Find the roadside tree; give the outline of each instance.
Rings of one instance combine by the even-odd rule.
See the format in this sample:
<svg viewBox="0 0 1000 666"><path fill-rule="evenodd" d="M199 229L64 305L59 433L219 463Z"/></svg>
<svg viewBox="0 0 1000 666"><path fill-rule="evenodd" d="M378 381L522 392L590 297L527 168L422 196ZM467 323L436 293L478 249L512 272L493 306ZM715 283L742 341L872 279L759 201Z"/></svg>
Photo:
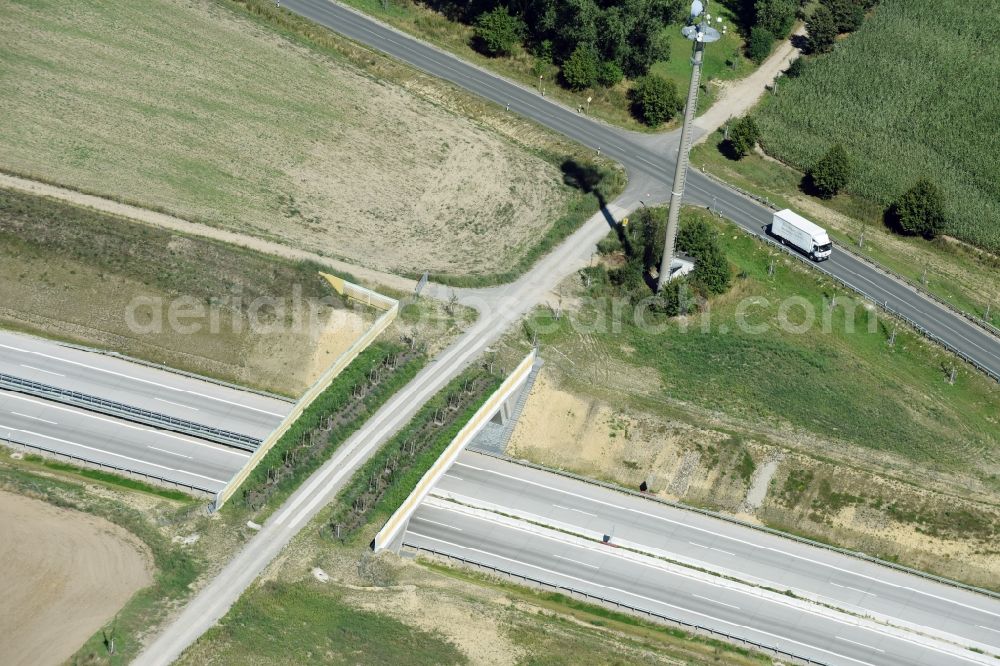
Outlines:
<svg viewBox="0 0 1000 666"><path fill-rule="evenodd" d="M921 179L890 206L886 213L886 222L892 228L903 235L920 235L927 239L932 239L942 232L946 223L944 196L939 187L925 179Z"/></svg>
<svg viewBox="0 0 1000 666"><path fill-rule="evenodd" d="M846 186L851 174L851 166L849 157L842 145L836 142L813 167L808 174L808 178L812 187L821 198L829 199L836 195Z"/></svg>
<svg viewBox="0 0 1000 666"><path fill-rule="evenodd" d="M644 123L653 127L657 126L669 120L682 109L682 102L679 97L674 83L657 75L648 75L639 78L630 92L634 114Z"/></svg>
<svg viewBox="0 0 1000 666"><path fill-rule="evenodd" d="M730 126L729 131L728 148L734 158L741 159L750 153L760 138L760 131L758 125L751 115L747 115L737 120Z"/></svg>

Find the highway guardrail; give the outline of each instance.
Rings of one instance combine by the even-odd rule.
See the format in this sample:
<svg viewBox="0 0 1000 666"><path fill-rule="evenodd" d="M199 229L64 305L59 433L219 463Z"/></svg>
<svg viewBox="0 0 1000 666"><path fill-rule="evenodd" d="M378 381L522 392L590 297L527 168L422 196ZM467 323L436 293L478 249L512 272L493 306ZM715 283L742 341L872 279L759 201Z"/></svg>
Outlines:
<svg viewBox="0 0 1000 666"><path fill-rule="evenodd" d="M90 459L19 440L6 435L1 441L11 446L15 445L40 451L45 453L103 469L109 469L127 476L137 476L147 479L151 479L158 482L207 494L213 494L212 490L191 484L185 483L155 475Z"/></svg>
<svg viewBox="0 0 1000 666"><path fill-rule="evenodd" d="M477 449L475 453L518 465L561 476L609 490L665 505L679 510L691 512L779 537L865 561L946 585L990 597L996 599L1000 599L1000 593L925 572L859 552L839 547L761 525L741 520L729 515L669 500L647 493L640 492L614 484L582 476L565 470L551 468L528 461Z"/></svg>
<svg viewBox="0 0 1000 666"><path fill-rule="evenodd" d="M470 566L506 576L546 589L551 589L592 603L595 602L634 614L647 617L690 630L696 633L724 639L729 642L736 643L773 654L779 657L793 659L798 662L818 666L828 666L826 662L821 662L789 652L778 647L757 642L673 617L566 586L556 584L469 559L420 546L405 544L408 548L458 562Z"/></svg>
<svg viewBox="0 0 1000 666"><path fill-rule="evenodd" d="M254 451L262 441L258 438L209 426L79 392L61 388L38 382L0 373L0 388L26 394L112 416L213 441L249 451Z"/></svg>
<svg viewBox="0 0 1000 666"><path fill-rule="evenodd" d="M920 294L935 302L946 309L965 318L995 336L1000 337L1000 330L985 319L960 309L929 291L909 278L898 273L888 268L871 258L856 252L852 249L837 242L836 244L841 250L862 261L881 272L908 286ZM699 168L701 174L734 191L744 197L752 200L774 211L779 209L767 197L763 197L728 183L715 175Z"/></svg>

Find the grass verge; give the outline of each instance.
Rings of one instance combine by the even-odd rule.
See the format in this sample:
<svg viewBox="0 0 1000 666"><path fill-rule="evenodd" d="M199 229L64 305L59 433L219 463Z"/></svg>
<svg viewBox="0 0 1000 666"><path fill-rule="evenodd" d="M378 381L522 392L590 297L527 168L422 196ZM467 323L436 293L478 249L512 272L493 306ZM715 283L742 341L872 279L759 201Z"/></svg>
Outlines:
<svg viewBox="0 0 1000 666"><path fill-rule="evenodd" d="M228 663L271 663L302 664L316 662L339 664L450 664L465 663L466 659L453 645L439 636L415 628L383 614L357 609L343 602L338 592L319 592L317 584L294 584L270 581L250 590L239 599L217 626L210 629L179 659L181 664Z"/></svg>
<svg viewBox="0 0 1000 666"><path fill-rule="evenodd" d="M698 209L687 209L684 218L703 217L717 228L725 254L738 276L730 293L710 301L702 315L672 320L624 316L612 323L608 318L609 285L596 279L583 306L589 310L579 316L605 323L585 337L619 362L655 367L670 397L740 418L775 424L782 423L859 446L894 453L937 469L978 469L984 457L994 461L1000 446L994 424L995 407L1000 397L997 385L850 294L847 290ZM581 343L572 318L555 319L549 311L535 312L532 325L542 342L568 352L579 349ZM952 385L945 381L951 365L958 365L961 380ZM895 329L894 345L887 342Z"/></svg>
<svg viewBox="0 0 1000 666"><path fill-rule="evenodd" d="M33 454L24 455L24 461L39 465L50 470L69 473L107 485L144 493L151 495L178 502L191 502L191 496L183 492L160 487L127 477L94 469L79 467Z"/></svg>
<svg viewBox="0 0 1000 666"><path fill-rule="evenodd" d="M2 464L0 468L0 488L45 501L57 507L90 513L120 526L133 534L149 548L156 568L153 585L138 591L118 613L115 632L116 655L110 656L104 643L104 635L100 630L82 646L73 659L73 663L97 663L126 664L136 656L141 648L140 639L148 629L163 618L171 605L186 598L190 592L190 587L205 565L197 556L172 544L145 513L131 506L127 501L105 497L88 492L84 486L67 479L38 474L11 464ZM160 520L181 520L198 508L192 499L162 513ZM73 474L79 474L79 470L73 469Z"/></svg>
<svg viewBox="0 0 1000 666"><path fill-rule="evenodd" d="M296 396L311 382L315 356L345 348L353 339L353 326L366 318L364 311L345 312L346 305L317 274L319 266L305 262L295 262L209 239L189 236L43 197L0 189L0 322L4 327L100 348L109 348L130 356L243 385ZM279 302L319 327L286 325L255 304ZM343 331L324 326L334 314L345 315Z"/></svg>
<svg viewBox="0 0 1000 666"><path fill-rule="evenodd" d="M692 151L692 163L727 182L767 199L777 206L792 208L826 227L835 241L899 274L955 308L978 318L984 318L989 305L989 322L1000 328L1000 282L996 278L1000 265L1000 258L946 237L928 241L918 238L906 238L893 233L883 224L883 207L868 200L849 194L841 194L829 200L821 200L803 193L801 187L804 173L770 158L755 153L738 161L729 159L720 148L723 141L722 132L717 132ZM863 245L858 247L863 235Z"/></svg>
<svg viewBox="0 0 1000 666"><path fill-rule="evenodd" d="M547 592L509 582L500 577L461 567L452 566L432 557L421 557L419 561L422 566L442 576L470 582L483 587L497 590L509 598L546 610L587 626L618 633L632 639L638 639L674 658L685 659L684 663L717 663L721 661L727 664L770 664L771 660L763 655L718 640L695 635L677 628L657 624L629 614L553 592ZM555 645L546 646L549 652L535 655L535 659L541 659L548 663L581 663L561 660L578 660L580 654L575 647L568 644L560 647L571 650L566 654ZM532 636L533 631L525 630L525 639L536 649L544 639L540 636ZM554 620L542 614L536 631L544 635L545 624ZM583 645L584 653L591 646Z"/></svg>

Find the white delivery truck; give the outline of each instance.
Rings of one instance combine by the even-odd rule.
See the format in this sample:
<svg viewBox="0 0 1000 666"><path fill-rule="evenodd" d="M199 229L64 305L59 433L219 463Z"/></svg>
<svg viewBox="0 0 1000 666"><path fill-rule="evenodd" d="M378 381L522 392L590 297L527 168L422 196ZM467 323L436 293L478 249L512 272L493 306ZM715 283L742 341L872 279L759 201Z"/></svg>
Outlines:
<svg viewBox="0 0 1000 666"><path fill-rule="evenodd" d="M815 261L821 261L830 257L832 250L832 244L826 231L822 228L805 218L788 209L774 212L770 231L772 235L779 239L783 244L793 246L809 256Z"/></svg>

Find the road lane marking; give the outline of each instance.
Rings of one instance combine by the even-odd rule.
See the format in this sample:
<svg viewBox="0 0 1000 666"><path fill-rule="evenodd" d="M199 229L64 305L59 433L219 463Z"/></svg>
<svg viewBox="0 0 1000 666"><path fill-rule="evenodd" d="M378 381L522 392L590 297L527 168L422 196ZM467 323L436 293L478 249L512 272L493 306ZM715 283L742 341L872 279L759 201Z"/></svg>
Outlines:
<svg viewBox="0 0 1000 666"><path fill-rule="evenodd" d="M11 411L10 413L15 415L34 420L39 421L53 425L59 425L56 422L41 418L17 412Z"/></svg>
<svg viewBox="0 0 1000 666"><path fill-rule="evenodd" d="M835 636L836 639L839 640L872 650L876 651L884 654L885 650L869 645L862 643L857 642L840 636Z"/></svg>
<svg viewBox="0 0 1000 666"><path fill-rule="evenodd" d="M842 658L866 666L876 666L873 664L783 636L745 625L741 625L736 623L649 597L617 588L604 585L568 574L562 573L542 567L479 549L461 545L441 539L410 531L414 536L446 544L466 551L477 552L485 555L542 571L553 575L631 596L708 619L713 621L784 640Z"/></svg>
<svg viewBox="0 0 1000 666"><path fill-rule="evenodd" d="M253 454L195 439L184 437L167 431L143 427L122 421L93 414L84 410L74 409L34 399L11 392L0 391L3 396L44 406L48 408L66 412L78 416L92 419L108 423L129 429L152 433L160 436L178 440L190 444L202 446L217 451L248 458Z"/></svg>
<svg viewBox="0 0 1000 666"><path fill-rule="evenodd" d="M190 459L193 457L156 447L148 444L148 448L166 453L180 457L187 458L185 459Z"/></svg>
<svg viewBox="0 0 1000 666"><path fill-rule="evenodd" d="M572 511L593 517L597 517L597 514L587 512L577 509L556 504L551 505L556 508L565 510Z"/></svg>
<svg viewBox="0 0 1000 666"><path fill-rule="evenodd" d="M199 409L190 405L186 405L166 400L159 398L154 398L154 400L175 406L194 410L195 411L199 411Z"/></svg>
<svg viewBox="0 0 1000 666"><path fill-rule="evenodd" d="M61 377L65 377L65 375L58 373L42 369L32 366L24 364L20 364L21 367L27 368L31 370Z"/></svg>
<svg viewBox="0 0 1000 666"><path fill-rule="evenodd" d="M11 431L16 431L54 441L70 445L116 457L157 468L204 479L225 485L226 481L217 479L192 472L169 467L148 461L101 449L70 441L27 430L4 425L0 424L0 429ZM142 471L134 470L140 473Z"/></svg>
<svg viewBox="0 0 1000 666"><path fill-rule="evenodd" d="M707 601L725 606L732 608L736 610L741 610L738 606L713 599L703 596L698 594L692 593L692 596Z"/></svg>
<svg viewBox="0 0 1000 666"><path fill-rule="evenodd" d="M752 547L777 553L789 557L832 569L843 573L872 581L876 583L916 593L993 616L1000 617L1000 613L987 610L945 597L911 587L893 583L862 573L769 546L760 545L747 540L731 536L656 514L616 504L558 488L494 470L478 467L457 461L455 464L510 479L518 482L543 488L543 489L602 505L652 518L715 536Z"/></svg>
<svg viewBox="0 0 1000 666"><path fill-rule="evenodd" d="M864 594L877 597L878 595L855 587L843 585L836 583L831 581L831 585L838 587L855 591Z"/></svg>
<svg viewBox="0 0 1000 666"><path fill-rule="evenodd" d="M272 412L190 390L180 388L137 377L127 374L67 359L37 351L23 349L3 344L0 344L0 348L4 348L35 355L73 365L138 382L143 383L177 392L188 393L196 396L229 404L245 409L259 412L283 419L285 415Z"/></svg>
<svg viewBox="0 0 1000 666"><path fill-rule="evenodd" d="M1000 629L993 628L982 625L977 625L978 628L986 629L986 630L998 633L1000 633Z"/></svg>
<svg viewBox="0 0 1000 666"><path fill-rule="evenodd" d="M697 547L722 553L731 556L735 556L735 554L731 552L716 548L689 541L688 543L692 545Z"/></svg>
<svg viewBox="0 0 1000 666"><path fill-rule="evenodd" d="M580 565L594 569L599 569L599 565L594 565L570 558L554 554L553 557L559 559L571 562Z"/></svg>
<svg viewBox="0 0 1000 666"><path fill-rule="evenodd" d="M449 473L444 473L443 476L451 478L461 482L461 481L465 480L461 478Z"/></svg>
<svg viewBox="0 0 1000 666"><path fill-rule="evenodd" d="M545 534L513 525L500 523L488 517L466 513L457 509L442 506L435 508L461 514L471 520L480 520L492 523L498 527L528 534L537 538L546 539L564 545L592 552L600 552L636 565L653 569L659 572L692 580L691 577L665 567L660 562L652 563L625 557L612 549L610 550L601 545L588 543L583 544L571 542L559 537ZM862 626L851 620L825 615L821 611L800 607L798 611L821 617L828 621L885 636L879 629ZM890 636L891 638L939 652L944 653L962 660L978 663L976 659L960 654L956 654L939 647L900 636ZM725 589L732 592L760 599L760 594L747 590L727 587L720 583L709 580L701 580L700 583L713 587ZM667 603L622 590L617 590L627 594L648 599L664 605L671 606ZM761 629L757 629L743 625L735 625L764 634L782 638ZM461 546L458 547L480 552L508 560L502 556L473 548ZM787 605L778 600L765 598L768 602L782 605ZM523 564L544 570L544 568L524 563ZM567 574L557 574L570 578L576 578ZM600 586L600 584L589 581L585 581ZM646 555L647 558L656 559ZM698 615L695 611L689 611Z"/></svg>
<svg viewBox="0 0 1000 666"><path fill-rule="evenodd" d="M458 531L463 531L462 528L444 523L442 522L436 521L419 516L413 516L413 519L418 520L425 522L435 524L447 528Z"/></svg>

